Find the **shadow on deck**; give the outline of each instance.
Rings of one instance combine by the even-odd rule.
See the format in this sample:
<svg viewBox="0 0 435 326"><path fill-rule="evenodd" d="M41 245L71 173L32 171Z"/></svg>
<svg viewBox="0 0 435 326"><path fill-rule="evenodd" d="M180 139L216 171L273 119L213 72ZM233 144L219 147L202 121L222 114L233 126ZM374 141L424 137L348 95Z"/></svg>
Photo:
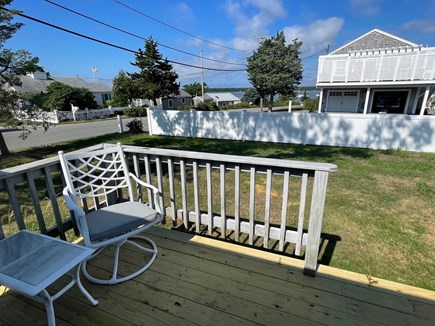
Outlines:
<svg viewBox="0 0 435 326"><path fill-rule="evenodd" d="M57 325L280 325L307 325L316 324L339 325L435 325L435 292L409 286L380 279L372 279L371 286L366 276L321 265L315 278L302 275L303 261L199 236L154 227L149 234L159 248L158 258L149 270L133 280L113 286L96 285L83 280L83 284L100 303L97 307L92 307L75 287L54 302ZM0 287L0 324L5 325L46 325L46 316L43 305ZM139 259L132 251L124 252L122 268L131 269ZM94 263L102 270L110 270L111 258L104 256Z"/></svg>

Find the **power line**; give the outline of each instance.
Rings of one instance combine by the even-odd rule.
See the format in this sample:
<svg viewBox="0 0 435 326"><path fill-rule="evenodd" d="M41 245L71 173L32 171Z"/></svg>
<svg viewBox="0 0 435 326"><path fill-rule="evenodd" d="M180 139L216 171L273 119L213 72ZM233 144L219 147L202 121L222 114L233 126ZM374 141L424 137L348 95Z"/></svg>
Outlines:
<svg viewBox="0 0 435 326"><path fill-rule="evenodd" d="M49 0L43 0L46 2L65 10L95 22L100 24L118 31L140 39L142 40L146 40L146 38L136 34L127 31L112 25L106 23L84 14L76 11L72 9L61 5ZM161 46L175 51L195 57L200 58L201 56L185 51L169 46L159 42L156 43ZM201 57L205 60L231 65L246 66L243 64L233 63L205 57Z"/></svg>
<svg viewBox="0 0 435 326"><path fill-rule="evenodd" d="M305 60L311 58L320 54L324 52L327 53L328 49L326 48L318 52L303 58L301 58L301 60Z"/></svg>
<svg viewBox="0 0 435 326"><path fill-rule="evenodd" d="M115 44L104 41L70 30L50 23L45 21L40 20L36 18L26 15L22 13L15 13L15 14L28 19L48 26L80 37L102 44L115 48L136 54L139 52ZM245 69L223 69L206 67L202 67L185 63L175 61L167 59L169 63L190 67L200 69L215 71L226 71L230 72L241 71L245 71ZM0 7L2 9L10 12L10 10L4 7Z"/></svg>
<svg viewBox="0 0 435 326"><path fill-rule="evenodd" d="M205 39L182 30L157 19L138 10L127 5L117 0L112 0L122 6L143 16L154 21L179 32L202 41L216 46L228 49L234 51L246 53L250 51L232 48L215 42L213 42Z"/></svg>

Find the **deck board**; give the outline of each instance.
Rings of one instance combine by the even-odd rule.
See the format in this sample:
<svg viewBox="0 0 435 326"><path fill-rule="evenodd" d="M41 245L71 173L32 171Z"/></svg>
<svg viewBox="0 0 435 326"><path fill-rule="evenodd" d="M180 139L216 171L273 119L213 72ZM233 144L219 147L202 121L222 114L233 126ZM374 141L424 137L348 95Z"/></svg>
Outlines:
<svg viewBox="0 0 435 326"><path fill-rule="evenodd" d="M148 234L156 243L159 249L158 257L149 270L133 280L113 286L95 285L83 280L86 289L101 303L95 307L91 306L76 287L72 289L54 303L57 325L232 325L422 325L435 324L435 292L378 279L377 283L369 286L366 276L321 265L315 278L304 276L302 261L242 246L198 236L154 227ZM1 291L0 296L0 324L9 325L25 324L46 325L45 311L42 305L11 291ZM128 271L137 267L140 259L133 250L125 250L120 268ZM111 269L110 252L92 262L103 272ZM53 288L58 288L62 285L58 283Z"/></svg>

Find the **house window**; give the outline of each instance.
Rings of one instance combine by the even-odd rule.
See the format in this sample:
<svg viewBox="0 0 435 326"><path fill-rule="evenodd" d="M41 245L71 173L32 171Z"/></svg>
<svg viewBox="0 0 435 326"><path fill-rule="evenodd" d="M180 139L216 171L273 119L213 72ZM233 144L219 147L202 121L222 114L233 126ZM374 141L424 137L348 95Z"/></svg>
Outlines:
<svg viewBox="0 0 435 326"><path fill-rule="evenodd" d="M173 108L173 101L174 100L170 99L168 101L168 106L169 108Z"/></svg>
<svg viewBox="0 0 435 326"><path fill-rule="evenodd" d="M357 96L358 93L355 91L345 91L343 95L346 96Z"/></svg>
<svg viewBox="0 0 435 326"><path fill-rule="evenodd" d="M185 102L185 98L183 97L181 99L183 105Z"/></svg>
<svg viewBox="0 0 435 326"><path fill-rule="evenodd" d="M334 91L330 91L329 94L329 96L342 96L342 92Z"/></svg>

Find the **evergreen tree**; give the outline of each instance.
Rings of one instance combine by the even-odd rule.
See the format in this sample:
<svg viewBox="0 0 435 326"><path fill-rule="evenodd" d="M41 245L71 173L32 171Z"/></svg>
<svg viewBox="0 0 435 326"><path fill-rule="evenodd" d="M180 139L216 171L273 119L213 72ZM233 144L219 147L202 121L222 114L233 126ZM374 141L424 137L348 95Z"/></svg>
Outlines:
<svg viewBox="0 0 435 326"><path fill-rule="evenodd" d="M38 66L39 58L30 56L32 55L27 50L20 50L14 51L4 48L4 43L10 38L21 28L23 24L12 22L14 14L18 12L10 9L4 8L12 3L12 0L0 0L0 93L0 124L4 127L14 127L21 126L23 129L23 137L26 137L30 131L25 126L31 123L15 120L16 112L23 109L29 118L34 114L31 106L27 105L27 101L20 101L19 94L12 90L12 86L21 86L20 76L29 73L43 70ZM9 151L7 147L2 133L0 131L0 150L3 155L8 155ZM44 128L49 127L45 123Z"/></svg>
<svg viewBox="0 0 435 326"><path fill-rule="evenodd" d="M261 41L258 49L247 59L248 63L247 71L248 73L248 78L261 97L268 96L269 98L270 110L273 104L273 99L276 94L289 95L293 96L297 85L299 85L302 78L302 66L300 56L300 49L302 42L295 40L291 43L286 45L285 37L283 32L278 32L276 36Z"/></svg>
<svg viewBox="0 0 435 326"><path fill-rule="evenodd" d="M137 67L140 71L128 74L134 83L134 97L153 100L154 104L157 103L157 99L167 97L170 95L174 95L179 94L179 84L175 82L179 76L171 69L173 68L167 59L163 59L157 48L157 42L153 41L152 37L150 37L145 41L145 50L139 49L135 56L136 61L132 65Z"/></svg>
<svg viewBox="0 0 435 326"><path fill-rule="evenodd" d="M112 93L113 95L113 106L126 106L131 103L135 95L134 84L131 78L121 69L120 71L113 81Z"/></svg>
<svg viewBox="0 0 435 326"><path fill-rule="evenodd" d="M200 83L196 82L195 83L189 84L183 86L183 89L192 96L201 96L202 94L202 86ZM204 83L204 93L207 91L208 87L206 83Z"/></svg>

